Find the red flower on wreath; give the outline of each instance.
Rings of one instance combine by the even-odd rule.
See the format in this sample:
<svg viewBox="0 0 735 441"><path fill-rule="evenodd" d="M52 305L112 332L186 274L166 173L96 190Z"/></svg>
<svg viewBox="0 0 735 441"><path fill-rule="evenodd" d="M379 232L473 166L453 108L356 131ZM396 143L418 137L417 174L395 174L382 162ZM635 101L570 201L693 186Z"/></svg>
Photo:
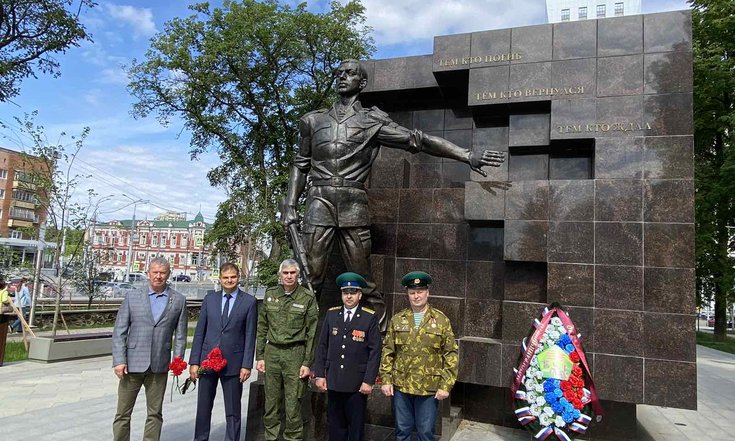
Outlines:
<svg viewBox="0 0 735 441"><path fill-rule="evenodd" d="M570 351L569 356L570 360L574 363L576 363L580 362L580 358L579 355L576 350L571 352Z"/></svg>

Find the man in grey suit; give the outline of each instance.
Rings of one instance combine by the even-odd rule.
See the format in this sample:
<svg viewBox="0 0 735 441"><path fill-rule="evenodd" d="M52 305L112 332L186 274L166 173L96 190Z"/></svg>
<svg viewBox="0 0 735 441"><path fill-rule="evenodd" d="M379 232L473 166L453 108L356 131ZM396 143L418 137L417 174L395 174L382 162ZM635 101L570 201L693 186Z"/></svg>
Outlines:
<svg viewBox="0 0 735 441"><path fill-rule="evenodd" d="M113 441L129 441L131 415L141 386L145 387L147 407L147 416L144 432L144 441L159 441L163 422L162 408L171 356L172 338L175 332L173 355L183 357L186 348L187 330L187 313L185 297L167 286L170 269L169 261L158 256L150 262L148 271L149 285L147 292L132 292L127 295L118 312L113 332L112 345L114 373L119 377L117 412L113 424Z"/></svg>
<svg viewBox="0 0 735 441"><path fill-rule="evenodd" d="M220 268L220 282L222 290L209 293L204 298L192 345L190 357L190 378L199 382L194 441L209 441L212 410L216 393L218 380L222 385L226 419L225 441L239 441L241 432L241 400L243 389L243 384L250 376L254 358L257 319L257 302L254 296L238 289L239 275L239 268L231 263L225 263ZM198 368L209 352L215 347L219 347L228 365L219 373L209 372L199 376Z"/></svg>

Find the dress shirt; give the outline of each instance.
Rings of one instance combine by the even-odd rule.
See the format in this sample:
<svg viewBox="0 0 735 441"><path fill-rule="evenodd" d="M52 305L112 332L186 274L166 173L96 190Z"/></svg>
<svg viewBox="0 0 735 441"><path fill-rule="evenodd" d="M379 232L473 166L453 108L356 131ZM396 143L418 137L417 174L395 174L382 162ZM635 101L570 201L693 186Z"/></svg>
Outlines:
<svg viewBox="0 0 735 441"><path fill-rule="evenodd" d="M168 298L167 289L161 293L149 292L149 298L154 322L157 322L160 318L165 308Z"/></svg>

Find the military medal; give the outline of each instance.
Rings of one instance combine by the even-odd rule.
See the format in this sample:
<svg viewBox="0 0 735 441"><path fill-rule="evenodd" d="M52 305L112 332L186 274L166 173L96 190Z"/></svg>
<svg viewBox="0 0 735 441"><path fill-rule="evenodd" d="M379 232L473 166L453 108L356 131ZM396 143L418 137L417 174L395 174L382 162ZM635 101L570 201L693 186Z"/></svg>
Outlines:
<svg viewBox="0 0 735 441"><path fill-rule="evenodd" d="M332 335L335 335L335 337L338 333L338 329L339 328L336 327L332 328Z"/></svg>
<svg viewBox="0 0 735 441"><path fill-rule="evenodd" d="M436 320L433 316L431 319L432 322L431 326L432 328L436 328L437 324L436 326Z"/></svg>
<svg viewBox="0 0 735 441"><path fill-rule="evenodd" d="M353 338L352 336L353 341L362 342L364 342L365 336L365 332L360 330L353 330L352 333Z"/></svg>

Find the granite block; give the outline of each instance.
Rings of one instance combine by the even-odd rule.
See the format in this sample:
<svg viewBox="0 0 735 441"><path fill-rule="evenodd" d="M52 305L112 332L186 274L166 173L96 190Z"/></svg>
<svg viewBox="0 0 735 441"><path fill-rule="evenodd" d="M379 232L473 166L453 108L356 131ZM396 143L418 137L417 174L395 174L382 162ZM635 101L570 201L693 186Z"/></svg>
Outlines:
<svg viewBox="0 0 735 441"><path fill-rule="evenodd" d="M589 307L575 307L572 306L566 307L566 311L570 318L573 322L578 333L581 334L580 340L584 351L590 353L596 351L595 347L594 328L594 309Z"/></svg>
<svg viewBox="0 0 735 441"><path fill-rule="evenodd" d="M413 129L413 111L394 111L388 112L391 120L399 125L408 129Z"/></svg>
<svg viewBox="0 0 735 441"><path fill-rule="evenodd" d="M509 129L507 124L502 127L478 127L473 130L473 141L472 150L479 153L487 149L504 152L508 153L509 137ZM504 181L508 180L508 159L506 156L506 161L498 167L487 167L483 169L487 174L486 178L477 173L471 173L471 179L478 182L497 181Z"/></svg>
<svg viewBox="0 0 735 441"><path fill-rule="evenodd" d="M639 95L643 93L644 89L644 59L643 55L629 55L627 56L609 57L597 59L598 66L597 79L597 97L629 95Z"/></svg>
<svg viewBox="0 0 735 441"><path fill-rule="evenodd" d="M435 163L416 163L410 165L409 183L409 187L414 189L419 188L427 189L434 188L439 188L441 185L441 165L440 161Z"/></svg>
<svg viewBox="0 0 735 441"><path fill-rule="evenodd" d="M432 225L428 224L400 224L397 226L396 253L397 257L423 258L427 258L431 257L432 239Z"/></svg>
<svg viewBox="0 0 735 441"><path fill-rule="evenodd" d="M523 262L507 261L505 264L505 271L504 300L530 302L547 303L547 267L545 263L535 262Z"/></svg>
<svg viewBox="0 0 735 441"><path fill-rule="evenodd" d="M517 181L548 180L549 174L549 155L546 153L516 153L512 152L508 156L507 160L508 166L508 179L511 181Z"/></svg>
<svg viewBox="0 0 735 441"><path fill-rule="evenodd" d="M599 179L609 179L613 178L618 179L640 179L642 175L643 171L644 139L647 141L657 138L649 138L637 137L627 138L597 138L595 144L595 177Z"/></svg>
<svg viewBox="0 0 735 441"><path fill-rule="evenodd" d="M466 299L495 300L503 300L504 296L505 264L503 262L468 261L466 267Z"/></svg>
<svg viewBox="0 0 735 441"><path fill-rule="evenodd" d="M433 217L432 221L438 223L459 223L464 221L465 193L464 187L460 189L435 189L433 199Z"/></svg>
<svg viewBox="0 0 735 441"><path fill-rule="evenodd" d="M478 67L491 63L500 65L509 63L511 33L511 29L504 29L500 30L495 30L471 33L471 43L470 56L474 59L481 56L483 63L474 63L470 65L471 68ZM500 54L500 59L497 58Z"/></svg>
<svg viewBox="0 0 735 441"><path fill-rule="evenodd" d="M544 61L548 61L552 59L553 26L549 24L516 28L511 29L511 53L517 53L523 55L520 60L513 61L510 63L527 63Z"/></svg>
<svg viewBox="0 0 735 441"><path fill-rule="evenodd" d="M361 60L360 62L367 74L368 79L366 87L363 90L364 93L370 92L374 90L373 83L375 75L375 60Z"/></svg>
<svg viewBox="0 0 735 441"><path fill-rule="evenodd" d="M428 110L418 110L413 112L413 125L415 129L426 131L444 131L444 117L445 109L430 109Z"/></svg>
<svg viewBox="0 0 735 441"><path fill-rule="evenodd" d="M597 122L597 99L557 99L551 101L551 139L588 138L591 136L587 129L587 125L594 126Z"/></svg>
<svg viewBox="0 0 735 441"><path fill-rule="evenodd" d="M384 223L393 223L397 221L398 217L399 198L400 190L396 189L374 189L372 188L367 191L370 210L370 218L371 222Z"/></svg>
<svg viewBox="0 0 735 441"><path fill-rule="evenodd" d="M550 140L550 114L511 114L509 118L509 146L544 146L549 144Z"/></svg>
<svg viewBox="0 0 735 441"><path fill-rule="evenodd" d="M503 220L505 217L505 197L506 191L504 187L500 187L494 183L490 182L466 182L464 193L464 218L468 220Z"/></svg>
<svg viewBox="0 0 735 441"><path fill-rule="evenodd" d="M594 224L591 222L549 222L547 252L547 262L580 263L593 263L594 259Z"/></svg>
<svg viewBox="0 0 735 441"><path fill-rule="evenodd" d="M474 69L470 70L469 76L468 95L468 105L473 106L503 103L507 102L507 97L501 96L501 92L507 93L509 90L510 70L510 66L493 66Z"/></svg>
<svg viewBox="0 0 735 441"><path fill-rule="evenodd" d="M407 65L408 61L406 56L401 58L383 59L374 61L374 73L371 86L371 91L381 91L407 89L412 88L414 79L413 81L412 73Z"/></svg>
<svg viewBox="0 0 735 441"><path fill-rule="evenodd" d="M472 384L464 388L463 417L470 420L484 423L502 425L512 424L513 409L511 407L507 389L497 387Z"/></svg>
<svg viewBox="0 0 735 441"><path fill-rule="evenodd" d="M468 337L459 339L459 369L457 381L481 385L492 385L496 386L500 385L501 371L501 355L502 347L500 343L485 339L480 339Z"/></svg>
<svg viewBox="0 0 735 441"><path fill-rule="evenodd" d="M596 388L601 399L632 403L639 403L643 402L643 363L643 358L634 357L616 356L598 353L594 355L594 369L593 376Z"/></svg>
<svg viewBox="0 0 735 441"><path fill-rule="evenodd" d="M676 136L672 137L649 137L645 139L644 148L644 177L647 179L690 179L694 177L694 142L692 136Z"/></svg>
<svg viewBox="0 0 735 441"><path fill-rule="evenodd" d="M622 131L614 129L615 124L622 124L628 128L632 125L637 129L638 125L644 125L643 119L643 96L638 95L634 96L622 96L598 98L597 103L597 116L599 124L599 130L595 126L595 136L635 136L643 134L638 130L632 130Z"/></svg>
<svg viewBox="0 0 735 441"><path fill-rule="evenodd" d="M640 221L642 218L642 182L639 180L629 180L625 179L607 180L599 179L595 181L595 220L600 221Z"/></svg>
<svg viewBox="0 0 735 441"><path fill-rule="evenodd" d="M542 90L546 90L552 86L552 67L550 62L540 62L538 63L516 64L510 65L509 90L515 92L509 100L510 102L538 101L549 100L551 96L547 93L541 93ZM520 95L515 91L521 91ZM536 89L536 93L532 92Z"/></svg>
<svg viewBox="0 0 735 441"><path fill-rule="evenodd" d="M600 401L605 413L605 419L609 421L615 421L615 424L592 424L585 435L591 440L639 441L650 435L643 429L639 429L636 416L636 404L605 400Z"/></svg>
<svg viewBox="0 0 735 441"><path fill-rule="evenodd" d="M432 295L446 296L451 297L465 297L465 291L467 272L467 265L465 261L451 260L432 260L430 264L430 269L429 274L431 274L433 281L431 288Z"/></svg>
<svg viewBox="0 0 735 441"><path fill-rule="evenodd" d="M441 165L441 177L440 188L448 188L457 189L463 191L466 182L471 180L471 176L472 170L467 164L455 161L449 161L445 162L443 161Z"/></svg>
<svg viewBox="0 0 735 441"><path fill-rule="evenodd" d="M535 303L508 301L507 300L502 303L502 317L506 319L502 321L502 340L515 344L519 343L532 332L534 320L540 317L544 309L547 305L546 303Z"/></svg>
<svg viewBox="0 0 735 441"><path fill-rule="evenodd" d="M695 318L693 314L689 315L652 313L645 313L644 320L644 357L649 358L691 362L696 362L696 337Z"/></svg>
<svg viewBox="0 0 735 441"><path fill-rule="evenodd" d="M693 180L652 180L644 182L644 221L653 222L694 223L694 202L695 192Z"/></svg>
<svg viewBox="0 0 735 441"><path fill-rule="evenodd" d="M548 221L509 220L505 222L504 241L504 256L505 260L527 261L534 262L546 262L546 257Z"/></svg>
<svg viewBox="0 0 735 441"><path fill-rule="evenodd" d="M643 15L632 15L634 16L618 17L598 21L598 40L597 57L637 54L642 53L643 49Z"/></svg>
<svg viewBox="0 0 735 441"><path fill-rule="evenodd" d="M404 171L407 167L408 163L403 159L396 159L384 157L387 155L380 155L373 164L370 175L369 187L374 189L385 188L398 188L402 186L404 179ZM396 151L393 149L383 148L381 151L389 150Z"/></svg>
<svg viewBox="0 0 735 441"><path fill-rule="evenodd" d="M641 223L598 223L595 223L595 263L599 264L639 266L642 264L643 240L643 228ZM650 238L646 235L646 243L649 243Z"/></svg>
<svg viewBox="0 0 735 441"><path fill-rule="evenodd" d="M500 338L502 329L501 316L502 302L496 300L466 299L465 303L464 324L464 330L463 335L471 337ZM499 357L500 353L498 351L498 370L499 368ZM496 377L499 377L499 370Z"/></svg>
<svg viewBox="0 0 735 441"><path fill-rule="evenodd" d="M642 357L644 353L644 343L641 338L643 331L644 313L636 311L624 311L594 308L594 328L595 352L616 355L624 355L629 356Z"/></svg>
<svg viewBox="0 0 735 441"><path fill-rule="evenodd" d="M392 256L396 254L397 234L397 226L393 223L389 224L383 223L372 223L370 228L371 232L372 253L375 254Z"/></svg>
<svg viewBox="0 0 735 441"><path fill-rule="evenodd" d="M645 311L665 313L695 314L695 269L656 268L648 267L644 271L644 303Z"/></svg>
<svg viewBox="0 0 735 441"><path fill-rule="evenodd" d="M594 218L594 181L588 180L555 180L549 182L549 219L563 221L592 221Z"/></svg>
<svg viewBox="0 0 735 441"><path fill-rule="evenodd" d="M591 180L593 177L593 164L592 151L590 148L589 152L581 152L556 154L552 153L549 158L549 180Z"/></svg>
<svg viewBox="0 0 735 441"><path fill-rule="evenodd" d="M693 92L693 54L690 52L670 52L666 53L645 54L645 84L644 93L649 94L684 93Z"/></svg>
<svg viewBox="0 0 735 441"><path fill-rule="evenodd" d="M430 242L431 248L431 259L438 259L461 260L466 259L469 228L467 224L433 224L431 232L431 236L424 236L422 240Z"/></svg>
<svg viewBox="0 0 735 441"><path fill-rule="evenodd" d="M548 263L547 272L547 299L549 303L556 301L566 306L584 306L589 307L594 306L594 297L595 267L591 265L578 264Z"/></svg>
<svg viewBox="0 0 735 441"><path fill-rule="evenodd" d="M514 181L506 192L506 200L505 215L506 219L535 220L547 220L549 217L548 209L549 189L549 181L538 180L540 181Z"/></svg>
<svg viewBox="0 0 735 441"><path fill-rule="evenodd" d="M646 53L657 52L680 51L691 51L692 45L692 22L691 11L678 11L669 13L648 14L643 16L644 22L644 50Z"/></svg>
<svg viewBox="0 0 735 441"><path fill-rule="evenodd" d="M455 336L461 336L462 326L465 321L464 318L464 309L465 299L432 295L430 290L429 304L443 313L449 318ZM408 307L408 301L407 296L403 296L406 302L406 307Z"/></svg>
<svg viewBox="0 0 735 441"><path fill-rule="evenodd" d="M453 108L455 109L445 108L444 125L444 130L456 130L473 129L473 121L471 111L466 108ZM469 148L468 143L462 146Z"/></svg>
<svg viewBox="0 0 735 441"><path fill-rule="evenodd" d="M644 359L644 404L687 409L697 409L697 371L695 362L681 362L664 360Z"/></svg>
<svg viewBox="0 0 735 441"><path fill-rule="evenodd" d="M650 125L651 129L647 136L690 135L693 133L693 101L691 92L682 94L654 95L644 96L644 104L643 122Z"/></svg>
<svg viewBox="0 0 735 441"><path fill-rule="evenodd" d="M407 57L407 68L411 74L411 88L417 89L424 88L437 88L439 85L432 71L433 55L420 55L416 56Z"/></svg>
<svg viewBox="0 0 735 441"><path fill-rule="evenodd" d="M470 224L467 254L468 260L489 261L502 261L504 254L504 229L502 225L482 225Z"/></svg>
<svg viewBox="0 0 735 441"><path fill-rule="evenodd" d="M470 56L470 51L471 33L440 36L434 36L433 59L433 68L434 72L439 72L463 69L467 69L469 66L462 63L462 59Z"/></svg>
<svg viewBox="0 0 735 441"><path fill-rule="evenodd" d="M398 221L404 223L430 223L433 217L433 189L400 189L399 194ZM371 206L371 216L374 211L374 206Z"/></svg>
<svg viewBox="0 0 735 441"><path fill-rule="evenodd" d="M377 287L381 293L385 294L393 292L394 285L396 282L396 259L394 255L388 256L382 256L382 284ZM386 301L386 306L388 303Z"/></svg>
<svg viewBox="0 0 735 441"><path fill-rule="evenodd" d="M554 61L552 64L552 73L551 86L560 90L552 96L553 99L576 99L593 98L596 96L597 82L597 63L595 58L587 58L574 60Z"/></svg>
<svg viewBox="0 0 735 441"><path fill-rule="evenodd" d="M513 369L517 367L521 353L521 347L518 345L503 343L502 346L502 356L501 379L501 384L505 387L510 387L513 383L515 375Z"/></svg>
<svg viewBox="0 0 735 441"><path fill-rule="evenodd" d="M595 268L595 283L594 306L600 308L642 311L644 304L643 268L639 266L619 266L597 265Z"/></svg>
<svg viewBox="0 0 735 441"><path fill-rule="evenodd" d="M408 302L406 298L406 288L401 285L400 282L403 276L412 271L419 271L430 272L430 259L397 258L395 266L395 278L391 292L398 293L398 297L404 298L402 300L394 300L394 306L397 302L404 301L407 306ZM395 313L401 310L399 309L395 309Z"/></svg>
<svg viewBox="0 0 735 441"><path fill-rule="evenodd" d="M585 20L583 21L578 21L554 24L553 35L553 56L554 60L562 60L574 58L595 58L597 51L597 20Z"/></svg>
<svg viewBox="0 0 735 441"><path fill-rule="evenodd" d="M667 224L645 223L645 266L660 267L694 268L694 224Z"/></svg>

